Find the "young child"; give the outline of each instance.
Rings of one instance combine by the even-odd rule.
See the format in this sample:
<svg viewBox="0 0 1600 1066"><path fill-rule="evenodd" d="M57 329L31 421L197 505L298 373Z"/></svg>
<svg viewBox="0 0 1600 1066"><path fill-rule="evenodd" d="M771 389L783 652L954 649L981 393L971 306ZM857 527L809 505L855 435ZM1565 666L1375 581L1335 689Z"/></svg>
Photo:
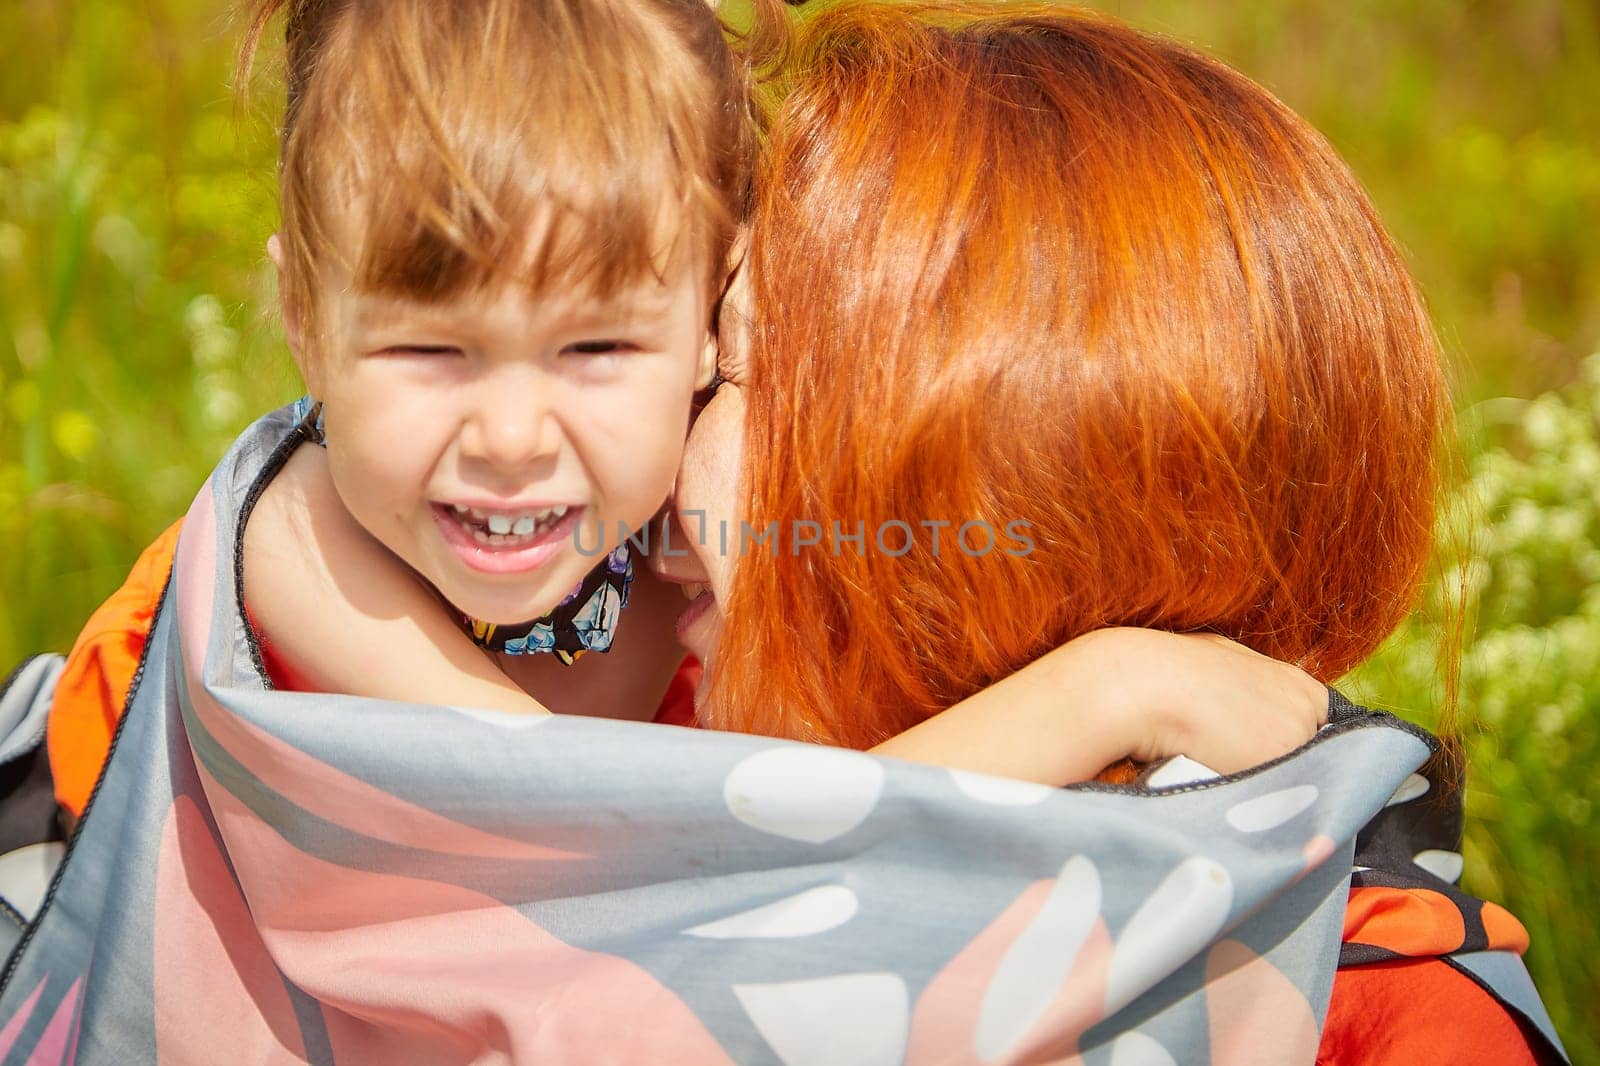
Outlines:
<svg viewBox="0 0 1600 1066"><path fill-rule="evenodd" d="M696 0L562 4L501 0L445 5L404 1L374 5L298 4L289 11L289 89L282 164L283 230L268 246L279 270L287 340L320 413L325 448L299 448L264 489L251 515L242 555L248 606L276 681L294 688L501 707L508 692L539 689L548 710L652 705L678 657L635 641L624 670L571 669L551 654L516 660L517 686L487 656L458 643L446 677L398 652L409 640L435 648L464 627L480 636L543 617L567 599L596 617L585 647L603 643L626 582L584 580L660 507L672 485L694 391L710 382L715 354L707 328L749 182L750 140L741 73L711 12ZM640 587L641 614L652 615L660 598ZM282 3L266 2L256 18L257 31ZM602 673L630 684L596 689Z"/></svg>
<svg viewBox="0 0 1600 1066"><path fill-rule="evenodd" d="M260 486L242 537L243 593L265 672L276 687L498 709L685 721L686 683L666 706L661 699L682 660L671 626L685 601L646 572L624 577L623 531L644 527L670 494L696 389L711 384L716 351L711 326L750 179L751 138L742 69L702 0L588 0L575 4L490 0L441 5L414 0L362 5L265 0L245 52L280 7L289 7L281 230L268 244L279 275L287 340L321 415L307 437ZM975 714L1001 738L1005 714L1027 723L1029 749L1047 744L1084 757L1066 763L1051 784L1090 777L1114 754L1204 753L1204 728L1228 737L1216 750L1267 759L1306 738L1326 707L1322 688L1294 669L1195 638L1128 633L1062 649L980 700L894 744L896 756L1005 772L1004 744L978 758L970 740ZM63 807L80 814L104 759L171 556L170 535L86 632L60 686L50 725L50 751ZM1107 672L1120 644L1164 653L1171 666L1133 686ZM610 626L627 598L626 636L610 647ZM1039 737L1036 709L1068 702Z"/></svg>

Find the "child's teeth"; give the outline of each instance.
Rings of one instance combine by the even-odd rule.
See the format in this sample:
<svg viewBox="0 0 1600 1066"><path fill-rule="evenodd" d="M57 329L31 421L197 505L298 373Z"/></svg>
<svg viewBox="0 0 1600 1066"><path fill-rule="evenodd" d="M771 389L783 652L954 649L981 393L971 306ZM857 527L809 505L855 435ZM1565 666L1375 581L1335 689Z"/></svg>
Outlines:
<svg viewBox="0 0 1600 1066"><path fill-rule="evenodd" d="M567 514L570 508L564 505L518 514L488 512L475 507L451 503L450 508L458 518L469 525L478 527L481 536L510 536L525 537L533 535L542 528L550 528Z"/></svg>

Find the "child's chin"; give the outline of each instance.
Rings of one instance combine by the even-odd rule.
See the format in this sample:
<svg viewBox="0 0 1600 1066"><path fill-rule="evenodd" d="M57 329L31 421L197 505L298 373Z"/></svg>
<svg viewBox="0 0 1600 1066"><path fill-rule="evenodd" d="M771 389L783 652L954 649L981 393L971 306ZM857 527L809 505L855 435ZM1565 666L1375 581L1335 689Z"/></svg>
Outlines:
<svg viewBox="0 0 1600 1066"><path fill-rule="evenodd" d="M485 595L482 589L470 589L458 587L438 589L454 610L474 620L505 626L522 624L547 615L559 602L563 595L544 590L522 589L523 595ZM524 578L524 584L534 584ZM537 591L537 595L526 594Z"/></svg>
<svg viewBox="0 0 1600 1066"><path fill-rule="evenodd" d="M499 626L510 626L521 625L538 619L550 613L554 606L553 601L549 607L527 606L499 607L478 612L467 610L461 611L476 621L489 622Z"/></svg>
<svg viewBox="0 0 1600 1066"><path fill-rule="evenodd" d="M488 574L469 570L465 573L453 566L434 587L457 610L471 618L500 625L523 624L548 614L582 583L596 564L596 560L585 558L569 551L566 557L558 556L534 570L522 573Z"/></svg>

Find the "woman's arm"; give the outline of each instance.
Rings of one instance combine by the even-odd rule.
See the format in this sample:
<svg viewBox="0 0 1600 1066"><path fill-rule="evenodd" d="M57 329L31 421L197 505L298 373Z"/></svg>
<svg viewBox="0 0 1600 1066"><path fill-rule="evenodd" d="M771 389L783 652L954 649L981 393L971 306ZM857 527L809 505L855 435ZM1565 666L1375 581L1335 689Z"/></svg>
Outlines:
<svg viewBox="0 0 1600 1066"><path fill-rule="evenodd" d="M961 703L872 749L876 754L1056 785L1087 780L1126 757L1143 763L1182 753L1222 773L1249 768L1293 750L1308 740L1327 717L1327 689L1304 672L1218 636L1113 627L1081 636Z"/></svg>

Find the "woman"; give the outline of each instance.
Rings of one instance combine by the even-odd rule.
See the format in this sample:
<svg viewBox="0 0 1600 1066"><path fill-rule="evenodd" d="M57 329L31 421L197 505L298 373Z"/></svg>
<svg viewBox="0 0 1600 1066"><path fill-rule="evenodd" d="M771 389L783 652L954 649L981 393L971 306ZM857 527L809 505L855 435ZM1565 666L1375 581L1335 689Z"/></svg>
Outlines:
<svg viewBox="0 0 1600 1066"><path fill-rule="evenodd" d="M913 551L729 552L711 572L741 657L718 673L712 703L789 714L796 700L748 700L752 686L863 698L889 717L845 712L817 725L819 740L853 744L929 713L938 700L1009 672L1067 636L1114 624L1218 631L1331 682L1368 655L1409 609L1429 553L1439 454L1450 414L1442 367L1421 298L1355 180L1322 139L1258 87L1217 62L1089 16L942 4L912 18L889 6L822 17L788 67L748 264L755 318L747 358L758 401L745 413L740 508L756 522L864 522L869 534L898 519L913 525ZM959 544L939 520L982 519L995 531L1027 519L1035 551ZM700 440L727 434L738 390L725 390L699 418ZM880 615L892 602L895 624L838 634L829 623ZM740 452L726 438L699 449L687 472ZM759 719L719 718L717 723L790 734ZM682 507L697 507L702 479L688 477ZM934 32L939 18L972 24L963 34ZM927 108L926 99L963 100L961 108Z"/></svg>
<svg viewBox="0 0 1600 1066"><path fill-rule="evenodd" d="M1372 653L1411 606L1430 548L1440 449L1451 417L1440 357L1416 286L1356 181L1321 136L1242 75L1179 46L1079 12L953 5L843 9L817 17L786 57L747 266L746 325L722 372L726 382L696 421L677 506L701 527L865 529L865 549L738 542L732 551L682 521L696 557L661 562L669 577L707 585L682 627L690 648L715 667L701 691L701 717L712 725L864 748L882 742L1069 639L1108 625L1215 631L1331 683ZM1530 1062L1538 1045L1466 975L1434 960L1342 971L1322 1048L1322 1062ZM1010 551L1002 534L1021 519L1032 550Z"/></svg>

